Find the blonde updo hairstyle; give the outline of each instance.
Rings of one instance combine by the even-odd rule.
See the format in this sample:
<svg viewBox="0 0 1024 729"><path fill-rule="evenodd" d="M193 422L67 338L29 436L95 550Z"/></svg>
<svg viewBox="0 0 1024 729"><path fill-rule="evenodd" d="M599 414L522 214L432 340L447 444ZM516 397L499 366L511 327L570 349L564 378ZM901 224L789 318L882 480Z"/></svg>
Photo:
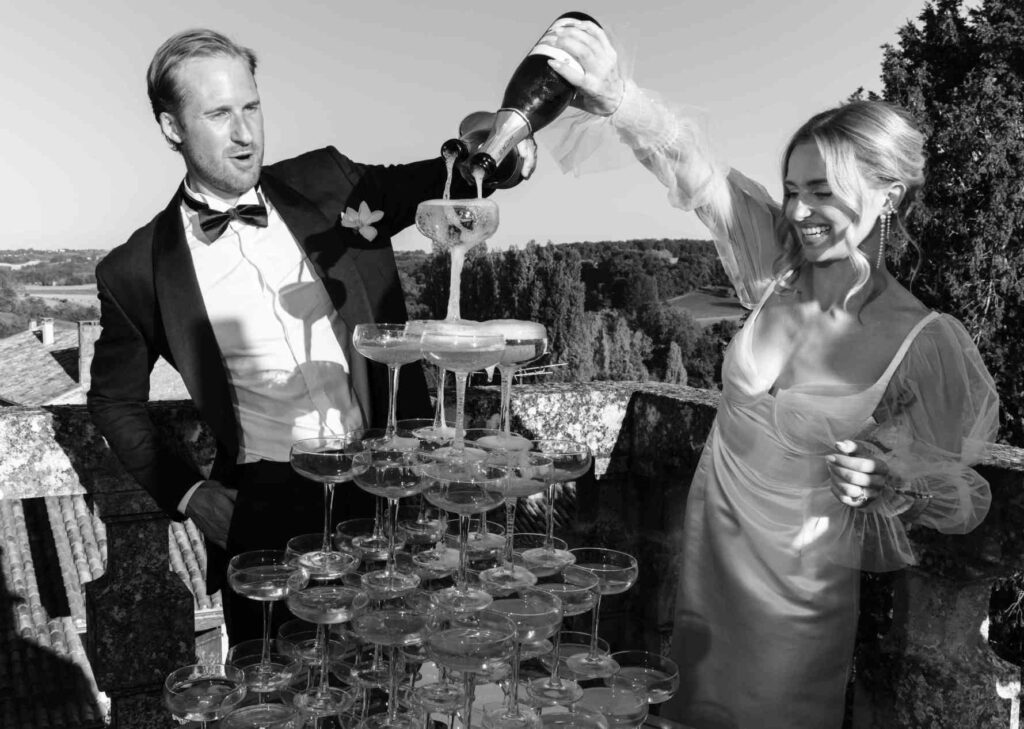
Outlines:
<svg viewBox="0 0 1024 729"><path fill-rule="evenodd" d="M820 113L812 117L793 135L782 157L782 175L784 180L794 147L806 142L813 142L821 153L830 189L859 216L863 210L863 202L868 191L884 188L894 183L902 183L907 189L897 207L891 229L893 236L901 236L908 240L904 226L905 217L924 182L924 138L907 111L895 105L880 101L855 101ZM804 259L797 228L785 215L780 217L776 232L782 251L774 266L774 272L783 288L791 288L798 278ZM858 276L844 300L844 306L869 281L872 264L858 247L850 245L849 259Z"/></svg>

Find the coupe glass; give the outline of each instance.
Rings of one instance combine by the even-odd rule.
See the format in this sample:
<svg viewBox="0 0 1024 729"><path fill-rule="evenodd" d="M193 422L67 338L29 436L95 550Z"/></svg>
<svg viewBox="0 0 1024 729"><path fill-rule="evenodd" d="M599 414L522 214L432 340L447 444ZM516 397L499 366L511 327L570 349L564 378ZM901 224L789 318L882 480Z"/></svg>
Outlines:
<svg viewBox="0 0 1024 729"><path fill-rule="evenodd" d="M352 619L352 631L363 640L378 646L388 647L389 653L389 673L387 709L385 713L372 715L360 722L359 729L416 729L420 723L413 714L399 712L399 687L401 676L400 667L403 660L401 648L418 644L422 642L430 615L428 610L404 607L386 607L369 611Z"/></svg>
<svg viewBox="0 0 1024 729"><path fill-rule="evenodd" d="M545 711L542 717L542 723L543 729L610 729L608 720L597 710L574 706L568 709Z"/></svg>
<svg viewBox="0 0 1024 729"><path fill-rule="evenodd" d="M348 621L366 609L369 599L365 592L351 587L317 580L313 580L302 589L294 589L288 594L287 604L292 613L297 617L320 626L336 625ZM303 713L317 717L338 714L351 706L354 700L350 693L329 685L330 665L330 645L324 632L324 639L318 641L321 647L320 678L317 686L298 693L295 698L295 703Z"/></svg>
<svg viewBox="0 0 1024 729"><path fill-rule="evenodd" d="M171 672L165 680L162 693L164 705L179 723L198 722L205 729L207 722L218 720L230 713L246 696L246 688L243 671L233 666L224 664L196 664L182 667Z"/></svg>
<svg viewBox="0 0 1024 729"><path fill-rule="evenodd" d="M562 601L563 615L569 617L585 613L593 609L598 597L598 578L590 571L574 565L569 565L559 575L537 585L536 589L544 590L556 596ZM550 676L534 679L530 682L528 690L531 696L541 701L566 705L574 704L582 695L582 689L577 681L571 678L564 678L560 675L562 663L560 659L560 632L554 636L554 646L551 656Z"/></svg>
<svg viewBox="0 0 1024 729"><path fill-rule="evenodd" d="M463 727L469 729L476 674L485 674L506 663L512 656L517 630L515 622L506 615L490 610L482 610L470 613L462 613L438 611L433 616L425 642L427 655L438 665L449 671L461 672L463 679Z"/></svg>
<svg viewBox="0 0 1024 729"><path fill-rule="evenodd" d="M420 332L403 324L384 323L379 324L363 323L355 326L352 336L353 345L358 352L368 359L385 364L388 369L389 379L388 395L389 399L387 424L383 438L385 444L396 436L396 407L400 367L421 359L420 342Z"/></svg>
<svg viewBox="0 0 1024 729"><path fill-rule="evenodd" d="M565 485L583 476L590 468L592 461L592 455L589 447L584 443L566 439L541 439L533 441L533 450L549 457L553 460L554 473L551 482L548 486L546 504L546 519L547 541L543 546L524 552L524 558L530 563L557 569L573 562L573 555L563 549L557 549L553 542L554 520L554 502L557 484Z"/></svg>
<svg viewBox="0 0 1024 729"><path fill-rule="evenodd" d="M279 640L252 639L244 641L230 647L227 653L226 662L242 670L244 675L248 691L257 694L258 703L263 703L269 693L288 688L294 679L302 671L303 665L295 645ZM260 715L254 708L246 712L254 717Z"/></svg>
<svg viewBox="0 0 1024 729"><path fill-rule="evenodd" d="M503 593L490 605L490 610L506 615L516 624L516 638L511 663L508 694L508 703L505 711L492 715L488 722L493 729L526 729L540 725L539 716L533 709L521 707L519 703L519 670L523 644L535 644L545 640L557 632L562 620L562 600L552 592L529 587L524 587L508 593Z"/></svg>
<svg viewBox="0 0 1024 729"><path fill-rule="evenodd" d="M557 666L560 677L580 681L592 678L591 676L576 674L568 664L568 659L575 655L589 653L591 644L591 633L587 632L562 630L557 637L558 645ZM547 654L539 656L539 661L549 672L555 670L555 656L553 651ZM609 654L609 646L606 640L598 637L598 653L604 655Z"/></svg>
<svg viewBox="0 0 1024 729"><path fill-rule="evenodd" d="M591 638L591 648L588 653L575 655L568 658L567 663L572 670L579 675L594 678L601 678L611 676L618 670L618 666L613 659L598 652L597 640L599 631L600 605L602 596L622 593L629 589L635 582L638 576L638 564L633 556L619 551L602 548L577 548L569 551L576 557L575 564L593 573L598 578L597 595L594 603Z"/></svg>
<svg viewBox="0 0 1024 729"><path fill-rule="evenodd" d="M335 484L353 480L363 466L354 462L354 456L364 448L362 431L355 431L344 436L311 438L297 441L291 446L290 459L292 467L297 473L309 479L323 484L323 531L320 551L305 555L302 562L303 566L317 573L331 572L336 561L347 561L347 557L342 557L331 549L330 521Z"/></svg>
<svg viewBox="0 0 1024 729"><path fill-rule="evenodd" d="M399 420L397 426L397 432L400 436L417 438L419 443L419 450L432 452L449 445L454 437L454 429L445 427L439 430L434 427L435 421L423 418ZM418 499L419 509L414 520L404 517L400 512L400 523L403 528L410 536L410 542L416 544L418 536L424 533L431 533L440 525L427 516L428 502L421 494ZM439 392L439 398L443 397Z"/></svg>
<svg viewBox="0 0 1024 729"><path fill-rule="evenodd" d="M290 689L282 689L266 695L259 694L261 702L253 704L248 703L248 698L218 723L219 729L302 729L305 723L304 719L294 703L295 691Z"/></svg>
<svg viewBox="0 0 1024 729"><path fill-rule="evenodd" d="M498 368L501 374L501 397L500 428L505 447L514 446L516 440L523 437L512 434L510 407L512 384L516 372L526 365L537 360L548 352L548 338L544 325L536 322L516 320L492 320L483 323L489 329L503 333L505 340L505 349L498 364Z"/></svg>
<svg viewBox="0 0 1024 729"><path fill-rule="evenodd" d="M294 618L285 622L278 628L277 637L280 641L291 643L294 648L295 654L307 671L306 687L313 675L309 669L320 666L322 651L321 640L328 640L329 661L333 664L341 660L350 650L353 644L342 635L327 631L326 627L297 618Z"/></svg>
<svg viewBox="0 0 1024 729"><path fill-rule="evenodd" d="M454 435L454 428L447 424L445 413L445 398L444 394L447 372L444 368L437 366L436 383L435 411L433 419L411 419L398 422L398 429L402 429L404 424L406 429L417 437L434 442L450 442ZM409 320L406 326L408 334L417 336L422 339L422 334L430 328L439 328L443 326L441 320L420 320ZM420 351L422 357L422 342Z"/></svg>
<svg viewBox="0 0 1024 729"><path fill-rule="evenodd" d="M376 518L355 518L342 521L337 524L334 535L334 545L337 550L351 552L367 563L384 561L387 557L387 541L384 531L382 517L380 525L380 540L376 536L378 525ZM401 533L395 536L399 541L396 545L396 550L401 548ZM377 499L383 504L384 499Z"/></svg>
<svg viewBox="0 0 1024 729"><path fill-rule="evenodd" d="M361 560L359 553L351 547L340 547L331 553L331 559L327 561L310 559L312 555L319 555L322 545L322 536L319 532L295 536L290 538L286 544L285 554L290 563L296 567L304 569L313 577L320 579L338 578L357 570Z"/></svg>
<svg viewBox="0 0 1024 729"><path fill-rule="evenodd" d="M368 449L355 455L354 461L360 472L355 479L356 484L365 491L387 500L386 534L387 538L386 564L384 569L371 571L362 576L363 586L376 598L384 599L400 595L416 588L420 579L415 573L397 570L395 562L396 536L398 529L398 500L419 493L430 484L424 475L424 465L429 462L427 454L416 449L417 438L405 439L392 438L385 447L378 443L370 443ZM410 440L414 446L412 450L394 449L399 440Z"/></svg>
<svg viewBox="0 0 1024 729"><path fill-rule="evenodd" d="M679 689L680 677L678 666L673 660L659 654L641 650L629 650L614 653L610 656L619 666L619 670L612 676L604 679L604 683L609 686L618 685L627 685L646 699L649 704L658 704L670 700Z"/></svg>
<svg viewBox="0 0 1024 729"><path fill-rule="evenodd" d="M237 554L229 560L227 571L228 584L237 593L262 603L262 639L254 642L262 647L259 659L245 671L247 684L253 691L264 692L281 687L279 678L281 666L271 660L272 643L270 633L272 610L275 602L285 599L294 586L302 587L309 579L309 573L301 567L291 563L286 552L279 550L256 550Z"/></svg>
<svg viewBox="0 0 1024 729"><path fill-rule="evenodd" d="M539 579L551 577L559 574L565 567L555 567L533 561L526 556L527 552L544 547L547 542L547 535L541 533L519 532L514 535L513 546L514 561L530 571ZM551 543L555 549L565 551L569 548L567 544L562 538L552 537Z"/></svg>
<svg viewBox="0 0 1024 729"><path fill-rule="evenodd" d="M463 325L443 330L429 330L424 333L421 344L424 357L430 362L455 372L456 380L456 423L452 450L456 456L461 456L464 449L465 419L465 394L468 377L471 372L494 366L499 362L505 346L503 335L479 333Z"/></svg>
<svg viewBox="0 0 1024 729"><path fill-rule="evenodd" d="M508 477L508 470L498 465L474 461L441 460L432 462L423 467L431 484L424 493L431 504L446 511L459 515L459 566L456 586L437 592L438 606L459 612L484 609L492 601L491 596L485 591L469 586L467 578L467 555L471 515L483 513L498 506L503 500L502 488Z"/></svg>
<svg viewBox="0 0 1024 729"><path fill-rule="evenodd" d="M454 200L444 199L425 200L418 205L415 219L418 230L441 247L449 249L451 258L450 289L447 313L447 319L460 319L461 274L466 252L472 247L486 240L496 231L499 221L499 209L494 201L482 198Z"/></svg>
<svg viewBox="0 0 1024 729"><path fill-rule="evenodd" d="M481 581L498 589L514 589L535 584L538 578L528 569L513 562L513 550L515 515L519 498L539 493L547 487L551 480L553 472L552 459L542 454L528 451L495 451L488 458L486 463L496 464L508 469L509 477L504 481L502 489L506 514L505 537L505 548L502 565L481 572Z"/></svg>
<svg viewBox="0 0 1024 729"><path fill-rule="evenodd" d="M640 694L627 685L614 685L607 687L592 687L584 689L582 698L578 702L578 706L600 712L607 719L610 729L639 729L647 719L649 708L647 700Z"/></svg>

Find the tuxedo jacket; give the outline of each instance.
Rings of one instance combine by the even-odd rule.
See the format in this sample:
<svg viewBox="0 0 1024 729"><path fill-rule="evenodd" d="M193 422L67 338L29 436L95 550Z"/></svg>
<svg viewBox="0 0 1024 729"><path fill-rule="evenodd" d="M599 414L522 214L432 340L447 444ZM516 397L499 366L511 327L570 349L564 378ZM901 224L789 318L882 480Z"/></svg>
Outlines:
<svg viewBox="0 0 1024 729"><path fill-rule="evenodd" d="M149 374L158 356L163 356L179 372L201 416L216 438L217 450L211 477L230 485L239 450L239 428L233 405L233 394L204 304L182 226L180 188L166 208L122 245L105 256L96 269L102 331L96 343L87 402L93 420L126 469L174 519L183 519L176 507L188 489L203 477L196 465L160 437L148 412ZM355 164L331 146L264 167L260 180L261 191L277 209L323 283L349 332L362 322L404 322L407 316L390 237L413 222L418 202L442 196L446 170L442 159L390 166ZM398 409L400 418L432 415L421 367L402 367ZM384 426L387 413L387 371L384 365L368 362L373 426ZM341 226L340 216L348 207L357 210L364 201L372 211L383 211L372 242L357 229ZM453 197L469 196L471 188L459 178L453 181Z"/></svg>

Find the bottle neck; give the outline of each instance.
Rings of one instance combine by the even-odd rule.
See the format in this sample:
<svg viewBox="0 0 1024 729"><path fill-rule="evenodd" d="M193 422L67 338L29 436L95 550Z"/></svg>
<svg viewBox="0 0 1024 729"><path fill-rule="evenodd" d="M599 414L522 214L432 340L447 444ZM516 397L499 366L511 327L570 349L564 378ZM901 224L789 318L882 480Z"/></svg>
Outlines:
<svg viewBox="0 0 1024 729"><path fill-rule="evenodd" d="M495 163L499 164L517 144L531 135L531 126L525 115L516 109L502 108L496 112L490 135L478 148L477 152L489 155Z"/></svg>

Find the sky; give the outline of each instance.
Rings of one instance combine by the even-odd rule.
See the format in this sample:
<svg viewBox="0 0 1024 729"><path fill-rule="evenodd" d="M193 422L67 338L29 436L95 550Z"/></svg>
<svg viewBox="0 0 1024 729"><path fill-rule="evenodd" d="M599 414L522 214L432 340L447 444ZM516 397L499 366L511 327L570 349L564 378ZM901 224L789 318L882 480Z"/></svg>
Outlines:
<svg viewBox="0 0 1024 729"><path fill-rule="evenodd" d="M50 0L6 4L0 37L0 153L6 172L0 179L0 212L5 222L0 248L113 248L165 207L185 172L180 156L165 146L146 98L145 71L155 49L171 34L190 27L211 27L254 49L259 57L257 79L264 109L267 163L330 144L358 162L397 163L433 157L469 111L496 109L511 72L556 15L571 9L586 11L614 33L633 65L636 81L672 101L706 109L715 143L727 162L780 194L778 159L789 135L812 114L842 101L858 87L879 91L882 45L895 42L899 28L919 15L925 0L636 0L595 0L560 6L541 0L494 3L459 0L379 0L356 4L336 0L236 1ZM562 174L544 146L545 130L539 131L539 168L530 180L498 194L501 222L490 247L552 242L708 237L695 215L670 207L660 184L637 163L580 177ZM399 251L430 247L413 226L394 238Z"/></svg>

